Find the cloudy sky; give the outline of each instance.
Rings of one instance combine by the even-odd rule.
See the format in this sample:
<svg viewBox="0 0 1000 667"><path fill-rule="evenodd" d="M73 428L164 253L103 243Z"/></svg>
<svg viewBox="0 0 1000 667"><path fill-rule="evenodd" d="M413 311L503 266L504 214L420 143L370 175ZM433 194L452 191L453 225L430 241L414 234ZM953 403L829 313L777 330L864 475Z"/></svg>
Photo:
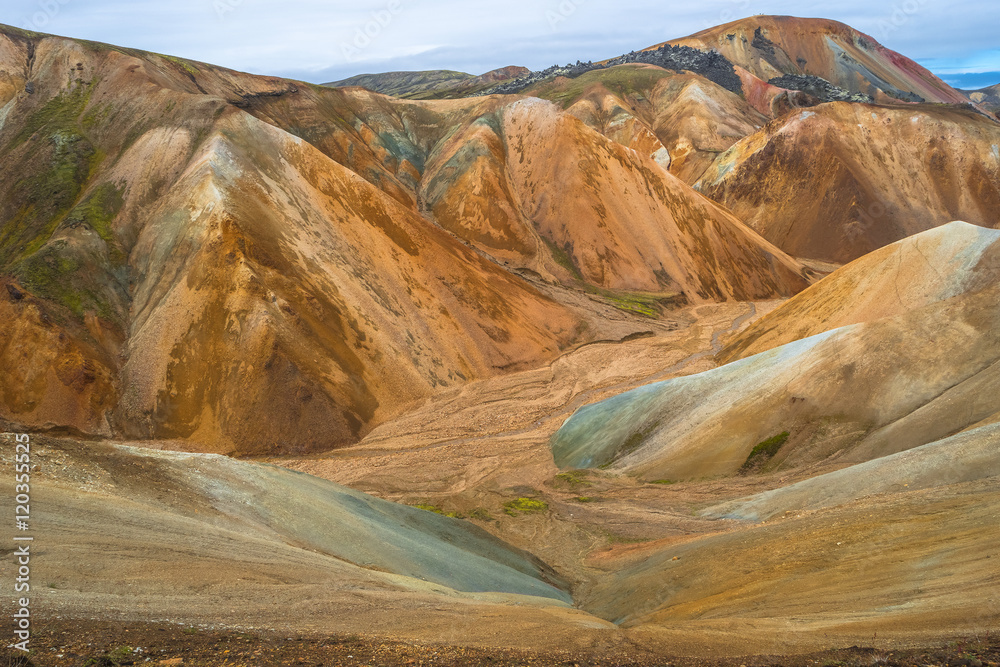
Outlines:
<svg viewBox="0 0 1000 667"><path fill-rule="evenodd" d="M825 0L708 0L701 3L643 0L351 0L0 0L0 23L175 55L256 73L278 75L322 83L365 72L426 69L453 69L477 74L512 63L538 69L557 63L606 58L758 13L822 17L844 21L923 64L954 85L972 89L1000 82L1000 4L994 0Z"/></svg>

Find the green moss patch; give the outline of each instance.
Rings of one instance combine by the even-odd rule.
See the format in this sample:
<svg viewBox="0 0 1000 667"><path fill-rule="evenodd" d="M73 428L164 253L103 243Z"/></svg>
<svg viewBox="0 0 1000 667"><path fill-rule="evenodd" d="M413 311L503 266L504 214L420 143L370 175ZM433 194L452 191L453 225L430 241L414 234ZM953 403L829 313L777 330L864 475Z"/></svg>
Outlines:
<svg viewBox="0 0 1000 667"><path fill-rule="evenodd" d="M87 312L94 312L105 320L114 321L117 315L107 296L108 284L101 285L105 279L112 280L107 272L95 268L90 259L77 257L59 241L45 247L13 267L12 273L23 286L34 295L63 307L80 319Z"/></svg>
<svg viewBox="0 0 1000 667"><path fill-rule="evenodd" d="M415 508L439 514L443 514L443 509L439 506L428 504L416 504L412 506Z"/></svg>
<svg viewBox="0 0 1000 667"><path fill-rule="evenodd" d="M106 183L96 188L63 218L54 217L45 225L45 229L30 242L19 260L10 265L11 272L25 288L37 296L61 306L80 319L87 312L93 312L108 321L115 321L118 317L114 304L116 291L121 297L124 289L126 257L113 233L112 222L123 204L121 190L113 184ZM66 229L82 226L89 227L104 240L107 252L92 247L85 249L74 242L63 239L53 242L48 241L60 224Z"/></svg>
<svg viewBox="0 0 1000 667"><path fill-rule="evenodd" d="M70 87L51 99L37 111L28 118L21 131L12 141L7 150L23 143L43 128L52 133L69 130L75 130L78 120L86 108L89 101L95 82Z"/></svg>
<svg viewBox="0 0 1000 667"><path fill-rule="evenodd" d="M620 310L654 319L658 318L665 310L675 307L684 300L682 295L674 293L659 293L614 291L591 285L586 285L585 290L589 293L600 297L610 305Z"/></svg>
<svg viewBox="0 0 1000 667"><path fill-rule="evenodd" d="M555 481L557 486L564 486L574 490L579 488L592 486L592 483L587 479L588 471L579 469L566 471L559 473L555 476Z"/></svg>
<svg viewBox="0 0 1000 667"><path fill-rule="evenodd" d="M504 512L511 516L517 516L521 513L534 513L548 511L548 504L541 500L525 497L521 497L504 503Z"/></svg>
<svg viewBox="0 0 1000 667"><path fill-rule="evenodd" d="M110 183L105 183L95 188L92 193L70 211L66 218L66 225L73 227L84 224L92 229L112 248L120 255L113 232L112 223L123 204L122 189Z"/></svg>
<svg viewBox="0 0 1000 667"><path fill-rule="evenodd" d="M466 517L457 511L446 511L440 506L429 504L416 504L412 507L449 517L450 518L457 518L461 519Z"/></svg>
<svg viewBox="0 0 1000 667"><path fill-rule="evenodd" d="M543 236L541 238L548 248L554 261L561 266L569 271L578 281L583 281L584 279L580 271L576 266L568 249L562 248Z"/></svg>
<svg viewBox="0 0 1000 667"><path fill-rule="evenodd" d="M17 266L14 273L20 283L35 295L55 302L71 311L79 317L84 313L83 294L71 286L71 277L81 266L74 260L60 255L55 248L50 247L44 251L33 255L28 259Z"/></svg>
<svg viewBox="0 0 1000 667"><path fill-rule="evenodd" d="M787 441L790 435L789 431L784 431L765 440L757 444L751 451L745 462L741 468L741 472L747 472L759 468L772 459Z"/></svg>
<svg viewBox="0 0 1000 667"><path fill-rule="evenodd" d="M614 306L619 309L652 318L658 317L659 313L657 306L656 300L650 298L631 295L629 296L614 296L608 297Z"/></svg>
<svg viewBox="0 0 1000 667"><path fill-rule="evenodd" d="M187 75L193 78L201 73L199 69L189 61L177 57L166 55L158 54L160 57L169 62L179 66Z"/></svg>
<svg viewBox="0 0 1000 667"><path fill-rule="evenodd" d="M490 513L490 512L483 508L475 508L470 512L469 517L481 521L493 521L494 517Z"/></svg>
<svg viewBox="0 0 1000 667"><path fill-rule="evenodd" d="M50 138L54 146L52 159L47 169L34 177L22 179L15 185L13 198L23 202L20 208L0 233L0 256L6 265L18 258L26 257L38 251L49 239L61 221L62 214L72 206L101 156L84 137L71 131L58 131Z"/></svg>
<svg viewBox="0 0 1000 667"><path fill-rule="evenodd" d="M93 82L70 87L48 101L37 111L27 118L21 131L7 147L8 153L29 140L33 142L32 150L8 158L18 160L20 172L31 175L18 180L7 193L7 200L18 206L0 232L0 265L6 267L39 251L61 223L63 215L70 209L104 157L82 132L80 117L87 107L93 87ZM46 155L49 163L40 163Z"/></svg>

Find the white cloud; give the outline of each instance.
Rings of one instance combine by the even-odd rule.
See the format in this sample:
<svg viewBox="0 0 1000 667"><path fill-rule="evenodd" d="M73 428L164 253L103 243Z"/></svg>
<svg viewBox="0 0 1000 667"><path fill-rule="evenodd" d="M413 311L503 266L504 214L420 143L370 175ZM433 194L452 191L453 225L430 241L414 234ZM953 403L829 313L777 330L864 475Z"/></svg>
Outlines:
<svg viewBox="0 0 1000 667"><path fill-rule="evenodd" d="M325 81L368 70L446 68L478 73L513 63L535 68L582 59L600 59L698 31L723 22L758 13L822 16L851 24L889 46L924 63L964 59L977 68L977 54L996 51L995 25L1000 25L1000 3L971 0L951 4L935 0L847 0L843 2L796 0L713 0L697 5L659 0L460 0L169 0L0 0L0 22L66 35L173 54L243 70ZM363 48L356 47L359 31L369 37ZM995 60L987 54L982 66L997 69ZM45 25L31 24L40 15ZM553 12L563 19L552 22Z"/></svg>

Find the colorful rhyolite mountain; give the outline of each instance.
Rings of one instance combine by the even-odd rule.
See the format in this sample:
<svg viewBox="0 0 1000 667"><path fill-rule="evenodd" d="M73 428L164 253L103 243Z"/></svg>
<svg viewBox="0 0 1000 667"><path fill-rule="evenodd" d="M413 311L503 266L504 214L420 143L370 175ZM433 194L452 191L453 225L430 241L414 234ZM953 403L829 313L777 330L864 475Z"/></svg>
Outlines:
<svg viewBox="0 0 1000 667"><path fill-rule="evenodd" d="M971 101L992 112L1000 118L1000 88L1000 84L996 84L976 91L963 91Z"/></svg>
<svg viewBox="0 0 1000 667"><path fill-rule="evenodd" d="M443 387L547 361L590 336L580 313L545 296L531 280L583 287L612 296L622 290L691 301L788 297L808 285L801 265L670 174L657 161L608 139L549 102L499 98L407 103L357 89L337 90L240 73L154 54L6 29L0 32L0 143L5 155L0 182L0 262L6 287L3 295L0 416L10 425L102 435L188 440L197 449L241 453L327 449L355 441L376 423Z"/></svg>
<svg viewBox="0 0 1000 667"><path fill-rule="evenodd" d="M875 39L844 24L830 20L784 16L755 16L705 30L684 39L672 40L670 44L717 50L734 64L764 83L787 75L819 77L849 92L870 95L877 102L931 102L964 103L964 96L914 61L879 44Z"/></svg>
<svg viewBox="0 0 1000 667"><path fill-rule="evenodd" d="M1000 222L1000 124L971 109L923 105L894 107L833 102L785 115L738 142L707 168L695 187L730 210L772 242L794 256L837 262L849 261L890 243L957 218L992 228Z"/></svg>
<svg viewBox="0 0 1000 667"><path fill-rule="evenodd" d="M919 446L970 427L997 420L1000 410L994 398L998 389L1000 311L997 307L1000 233L957 221L893 244L843 267L752 325L722 352L722 359L731 362L712 371L645 386L580 409L554 435L551 446L558 466L579 468L603 465L648 479L685 479L736 474L764 465L789 470L821 461L861 462Z"/></svg>

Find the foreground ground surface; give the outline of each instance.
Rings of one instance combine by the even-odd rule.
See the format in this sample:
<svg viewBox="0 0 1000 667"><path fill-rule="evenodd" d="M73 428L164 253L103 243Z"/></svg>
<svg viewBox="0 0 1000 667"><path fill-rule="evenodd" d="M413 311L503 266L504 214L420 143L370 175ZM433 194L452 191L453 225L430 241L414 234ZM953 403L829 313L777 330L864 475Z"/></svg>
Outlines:
<svg viewBox="0 0 1000 667"><path fill-rule="evenodd" d="M357 635L324 636L253 631L222 631L174 624L130 623L48 619L43 630L32 639L31 666L71 667L95 665L165 664L198 667L259 667L277 665L306 665L318 667L377 665L392 666L417 665L501 667L519 665L545 667L632 666L636 667L713 665L719 667L759 667L777 665L792 667L842 667L947 665L951 667L996 667L1000 662L1000 640L994 635L973 635L937 647L909 649L888 649L876 637L866 646L791 656L760 656L720 658L665 658L636 647L613 655L598 650L537 652L494 648L480 648L388 641ZM27 666L23 656L0 655L1 667Z"/></svg>
<svg viewBox="0 0 1000 667"><path fill-rule="evenodd" d="M264 636L358 636L473 648L439 650L460 665L465 653L514 665L527 650L541 662L555 648L616 663L655 664L664 656L693 656L712 660L750 655L797 655L857 645L892 649L946 644L985 634L997 625L1000 570L995 527L1000 494L992 480L962 474L946 483L850 493L831 507L784 506L786 496L775 496L762 519L733 519L705 510L842 469L836 461L729 477L647 482L609 470L560 471L553 462L548 439L578 406L648 382L708 370L725 341L778 304L761 302L692 307L657 321L622 315L621 338L585 345L543 368L479 382L428 401L379 428L357 446L313 457L268 459L275 467L217 456L150 451L177 447L177 442L100 443L36 436L32 480L36 630L56 637L63 622L72 627L64 642L81 642L91 624L106 641L95 652L127 644L117 624L158 623ZM464 548L485 531L526 555L486 549L521 572L571 591L573 602L530 594L534 579L471 580L440 540ZM323 478L405 505L386 514L406 521L353 523L343 503L357 503L356 495L316 478ZM421 560L415 550L364 552L370 537L349 538L359 525L384 531L380 545L404 539L442 557ZM363 654L349 651L310 664L334 664ZM299 660L290 653L255 665ZM406 658L431 664L422 648ZM554 568L557 578L529 558L528 553ZM180 641L201 641L194 632ZM270 652L282 643L264 642Z"/></svg>

